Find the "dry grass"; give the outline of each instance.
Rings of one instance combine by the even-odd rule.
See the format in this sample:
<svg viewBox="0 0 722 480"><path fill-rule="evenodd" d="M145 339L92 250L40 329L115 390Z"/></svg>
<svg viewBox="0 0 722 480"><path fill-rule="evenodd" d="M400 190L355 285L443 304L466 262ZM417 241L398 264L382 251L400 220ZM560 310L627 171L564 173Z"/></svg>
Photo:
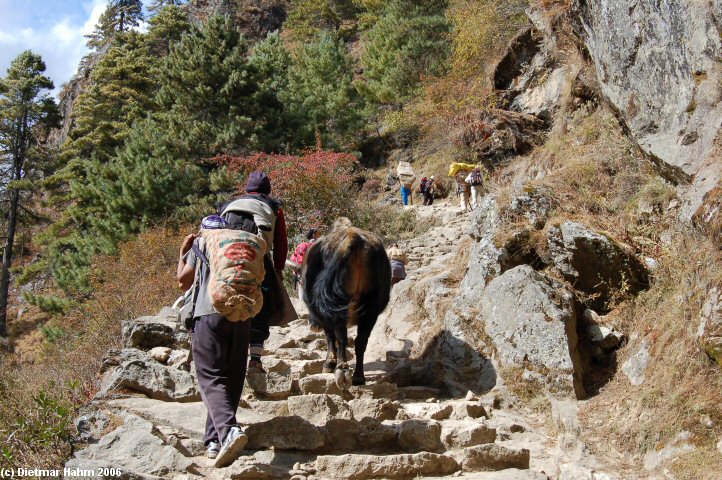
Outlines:
<svg viewBox="0 0 722 480"><path fill-rule="evenodd" d="M715 454L710 451L722 433L722 375L700 348L696 335L699 313L707 291L714 285L722 285L722 272L719 267L722 257L708 239L692 235L688 230L675 231L674 241L666 255L660 259L660 270L655 276L653 286L634 300L626 303L612 314L622 329L635 339L622 351L620 364L635 352L643 338L650 342L651 359L647 368L645 383L633 387L621 373L595 398L590 401L582 411L587 424L600 425L595 432L604 436L620 450L632 452L638 456L663 447L680 432L685 430L692 433L692 442L702 449L696 454L697 458L706 450L711 456L698 459L697 465L714 463ZM681 478L714 478L708 475L694 476L694 469L684 474ZM713 427L708 427L703 420L709 417ZM683 463L675 467L684 472ZM690 467L695 462L686 462Z"/></svg>
<svg viewBox="0 0 722 480"><path fill-rule="evenodd" d="M93 278L95 292L92 298L63 316L56 316L43 326L45 333L41 342L31 342L35 349L32 364L25 363L24 355L10 354L0 359L3 364L0 370L0 396L4 399L0 405L0 466L20 466L41 465L45 468L60 468L70 452L72 421L78 408L96 393L98 386L98 373L101 361L108 349L120 346L121 321L156 313L160 305L169 305L177 296L177 287L174 280L179 246L184 233L158 229L143 234L119 247L119 256L97 258L94 263Z"/></svg>

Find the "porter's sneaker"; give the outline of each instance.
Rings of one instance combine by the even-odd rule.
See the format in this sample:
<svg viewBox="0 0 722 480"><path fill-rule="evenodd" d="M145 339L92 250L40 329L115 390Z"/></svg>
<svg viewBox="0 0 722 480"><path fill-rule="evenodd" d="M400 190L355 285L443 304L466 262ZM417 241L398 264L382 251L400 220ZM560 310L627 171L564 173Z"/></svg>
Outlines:
<svg viewBox="0 0 722 480"><path fill-rule="evenodd" d="M239 427L231 427L223 441L221 448L214 465L217 468L225 467L231 464L239 457L242 450L248 442L248 437L241 431Z"/></svg>
<svg viewBox="0 0 722 480"><path fill-rule="evenodd" d="M206 456L211 459L215 459L218 455L220 449L220 445L218 442L210 441L208 447L207 446Z"/></svg>

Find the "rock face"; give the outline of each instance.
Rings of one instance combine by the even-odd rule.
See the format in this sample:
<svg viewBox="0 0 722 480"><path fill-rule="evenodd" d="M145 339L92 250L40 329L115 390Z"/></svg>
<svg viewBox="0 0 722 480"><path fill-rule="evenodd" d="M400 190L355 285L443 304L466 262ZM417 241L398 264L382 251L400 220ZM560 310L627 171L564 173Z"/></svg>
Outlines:
<svg viewBox="0 0 722 480"><path fill-rule="evenodd" d="M602 93L617 110L641 148L651 156L668 178L685 182L692 179L693 184L682 213L685 218L690 218L700 204L704 194L715 186L720 178L720 163L710 158L715 140L719 136L722 113L722 68L719 62L722 51L719 25L722 21L722 2L718 0L703 2L692 0L675 0L660 2L649 0L621 0L616 2L574 0L572 16L578 20L577 28L593 61Z"/></svg>
<svg viewBox="0 0 722 480"><path fill-rule="evenodd" d="M575 288L595 297L588 302L593 308L601 310L607 309L615 294L634 294L647 287L649 281L646 269L637 258L608 236L596 232L578 223L567 221L556 227L551 227L548 231L548 240L551 258L554 265Z"/></svg>
<svg viewBox="0 0 722 480"><path fill-rule="evenodd" d="M248 38L258 40L265 38L267 33L279 30L286 18L290 2L283 0L192 0L188 5L188 9L191 19L198 21L204 21L209 17L215 14L222 14L231 16L242 33Z"/></svg>
<svg viewBox="0 0 722 480"><path fill-rule="evenodd" d="M112 390L127 389L143 393L152 398L167 401L190 402L199 401L201 397L194 375L180 369L166 367L151 359L145 360L136 359L125 362L106 374L101 391L107 392Z"/></svg>
<svg viewBox="0 0 722 480"><path fill-rule="evenodd" d="M166 476L172 474L185 473L190 470L193 462L179 453L175 448L163 444L161 440L152 433L154 427L151 423L136 416L128 414L124 418L124 424L109 434L105 436L97 443L77 452L74 458L66 462L66 468L85 468L94 469L99 467L114 468L120 469L127 478L145 478L149 474L155 476Z"/></svg>
<svg viewBox="0 0 722 480"><path fill-rule="evenodd" d="M722 293L719 288L713 287L708 293L704 304L700 313L700 322L698 330L698 335L701 344L706 353L722 368Z"/></svg>
<svg viewBox="0 0 722 480"><path fill-rule="evenodd" d="M578 399L586 396L582 382L584 368L578 351L577 316L573 294L566 286L535 271L526 264L509 270L489 283L481 299L481 317L485 322L486 333L493 343L503 365L532 369L543 375L549 385L575 392Z"/></svg>

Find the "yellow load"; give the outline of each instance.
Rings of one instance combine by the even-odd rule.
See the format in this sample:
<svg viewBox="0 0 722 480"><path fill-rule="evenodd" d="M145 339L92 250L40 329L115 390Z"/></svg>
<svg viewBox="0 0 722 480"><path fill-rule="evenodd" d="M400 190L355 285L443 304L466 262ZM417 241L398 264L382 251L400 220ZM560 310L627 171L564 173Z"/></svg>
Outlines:
<svg viewBox="0 0 722 480"><path fill-rule="evenodd" d="M475 168L477 168L476 164L455 163L451 163L448 175L449 177L453 177L457 175L459 171L471 171Z"/></svg>

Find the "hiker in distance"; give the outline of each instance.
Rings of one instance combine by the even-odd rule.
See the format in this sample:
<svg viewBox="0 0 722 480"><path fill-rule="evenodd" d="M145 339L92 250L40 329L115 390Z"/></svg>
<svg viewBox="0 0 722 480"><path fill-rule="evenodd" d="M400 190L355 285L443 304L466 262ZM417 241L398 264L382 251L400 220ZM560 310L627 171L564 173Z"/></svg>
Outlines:
<svg viewBox="0 0 722 480"><path fill-rule="evenodd" d="M481 202L483 182L483 176L481 172L479 167L475 167L464 180L470 186L471 196L471 208L474 209L479 206Z"/></svg>

